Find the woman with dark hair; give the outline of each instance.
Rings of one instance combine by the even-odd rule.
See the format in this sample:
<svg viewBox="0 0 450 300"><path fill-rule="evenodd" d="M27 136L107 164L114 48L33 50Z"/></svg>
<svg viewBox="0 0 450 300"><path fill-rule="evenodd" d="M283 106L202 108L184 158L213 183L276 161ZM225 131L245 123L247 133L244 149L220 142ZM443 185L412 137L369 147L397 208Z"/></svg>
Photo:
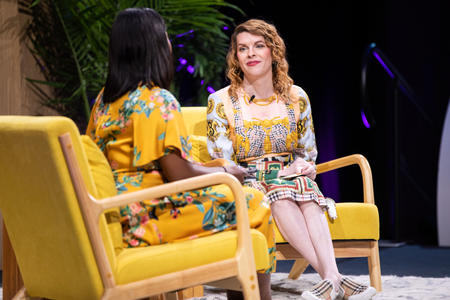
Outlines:
<svg viewBox="0 0 450 300"><path fill-rule="evenodd" d="M140 85L148 83L168 90L173 77L173 65L171 49L171 45L167 35L164 21L160 15L152 9L146 8L132 8L119 13L115 21L112 26L109 48L109 59L108 72L103 95L103 101L107 103L111 103L129 91L134 91Z"/></svg>
<svg viewBox="0 0 450 300"><path fill-rule="evenodd" d="M168 90L173 75L171 49L163 18L154 10L147 8L130 8L119 13L112 27L110 41L108 74L104 89L99 93L92 111L86 134L92 138L104 153L111 166L119 193L125 193L199 175L216 172L229 172L242 182L246 173L239 166L209 167L193 162L190 155L191 147L178 102ZM197 190L168 196L163 199L151 199L125 206L120 208L123 231L123 242L129 247L138 247L159 244L209 235L233 228L235 224L235 210L233 198L230 189L222 184ZM264 200L263 194L252 188L244 187L248 206L250 226L262 232L266 237L272 264L275 263L273 226L269 206ZM258 276L262 298L270 300L270 286L265 273L274 270L273 265Z"/></svg>
<svg viewBox="0 0 450 300"><path fill-rule="evenodd" d="M262 191L271 205L272 213L283 236L312 266L323 278L313 289L302 294L303 299L371 299L376 289L355 282L339 273L336 263L330 234L324 210L328 210L330 217L335 218L335 208L332 200L323 196L314 180L316 175L315 162L317 155L310 101L304 90L294 84L288 73L285 44L274 26L261 20L251 19L237 26L232 34L230 47L227 56L227 76L231 84L211 95L208 101L208 150L212 158L225 158L233 166L238 165L248 169L255 176L247 176L244 184Z"/></svg>

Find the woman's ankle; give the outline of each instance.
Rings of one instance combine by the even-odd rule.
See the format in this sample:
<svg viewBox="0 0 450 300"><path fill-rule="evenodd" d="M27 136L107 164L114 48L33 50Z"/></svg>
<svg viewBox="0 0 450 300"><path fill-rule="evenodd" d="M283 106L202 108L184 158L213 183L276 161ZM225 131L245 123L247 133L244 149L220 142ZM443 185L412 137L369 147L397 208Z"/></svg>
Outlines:
<svg viewBox="0 0 450 300"><path fill-rule="evenodd" d="M263 300L272 300L271 296L270 273L269 274L261 273L257 273L259 292L260 290L260 299ZM244 298L242 291L226 290L227 298L229 300L243 300Z"/></svg>
<svg viewBox="0 0 450 300"><path fill-rule="evenodd" d="M227 290L226 291L227 299L230 300L244 300L244 297L242 292L241 291Z"/></svg>
<svg viewBox="0 0 450 300"><path fill-rule="evenodd" d="M335 290L339 290L341 281L342 279L342 275L338 273L339 274L329 274L323 277L323 279L327 279L331 281Z"/></svg>
<svg viewBox="0 0 450 300"><path fill-rule="evenodd" d="M270 300L272 299L271 294L271 285L270 283L271 277L270 273L257 273L258 280L258 284L260 293L261 300Z"/></svg>

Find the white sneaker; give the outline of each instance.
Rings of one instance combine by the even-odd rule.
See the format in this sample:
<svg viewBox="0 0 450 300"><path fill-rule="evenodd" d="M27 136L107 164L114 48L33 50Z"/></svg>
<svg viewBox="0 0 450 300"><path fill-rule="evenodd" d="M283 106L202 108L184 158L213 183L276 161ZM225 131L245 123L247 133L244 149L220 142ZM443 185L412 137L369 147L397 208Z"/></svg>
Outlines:
<svg viewBox="0 0 450 300"><path fill-rule="evenodd" d="M340 285L344 292L343 300L367 300L372 299L372 297L376 294L376 290L373 287L358 283L352 280L347 277L343 277Z"/></svg>
<svg viewBox="0 0 450 300"><path fill-rule="evenodd" d="M311 290L303 292L301 296L302 296L303 299L308 300L340 300L344 297L344 292L340 286L338 291L336 291L333 287L333 285L331 281L327 279L325 279L320 282L314 286Z"/></svg>

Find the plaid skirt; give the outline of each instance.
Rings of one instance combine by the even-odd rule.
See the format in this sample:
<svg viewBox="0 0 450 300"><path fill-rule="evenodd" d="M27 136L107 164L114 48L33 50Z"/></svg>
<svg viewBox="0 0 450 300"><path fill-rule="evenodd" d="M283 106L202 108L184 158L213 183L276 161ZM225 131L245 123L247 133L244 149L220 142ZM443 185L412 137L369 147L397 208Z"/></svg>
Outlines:
<svg viewBox="0 0 450 300"><path fill-rule="evenodd" d="M278 178L276 174L290 164L292 161L291 155L281 155L279 156L267 157L252 161L239 163L242 167L246 168L250 175L245 180L244 185L257 189L264 193L266 200L270 203L280 200L290 199L297 202L314 201L323 209L328 211L330 218L335 219L336 217L335 203L331 198L325 197L320 190L316 182L306 176L300 175L288 178Z"/></svg>

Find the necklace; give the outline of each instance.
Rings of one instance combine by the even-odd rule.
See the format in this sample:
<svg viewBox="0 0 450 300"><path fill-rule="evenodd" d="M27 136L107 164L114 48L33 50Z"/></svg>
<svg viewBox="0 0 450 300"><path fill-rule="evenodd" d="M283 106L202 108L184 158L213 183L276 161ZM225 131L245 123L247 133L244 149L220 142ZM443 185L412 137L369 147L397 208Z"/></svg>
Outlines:
<svg viewBox="0 0 450 300"><path fill-rule="evenodd" d="M265 106L269 105L273 102L276 101L278 104L278 98L276 94L274 94L271 96L267 98L257 99L250 97L245 93L244 96L244 100L247 105L249 105L252 103L253 103L260 106Z"/></svg>

